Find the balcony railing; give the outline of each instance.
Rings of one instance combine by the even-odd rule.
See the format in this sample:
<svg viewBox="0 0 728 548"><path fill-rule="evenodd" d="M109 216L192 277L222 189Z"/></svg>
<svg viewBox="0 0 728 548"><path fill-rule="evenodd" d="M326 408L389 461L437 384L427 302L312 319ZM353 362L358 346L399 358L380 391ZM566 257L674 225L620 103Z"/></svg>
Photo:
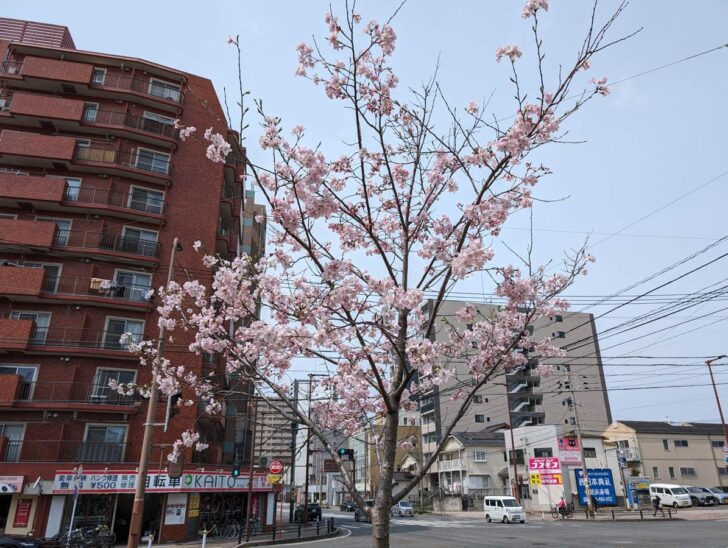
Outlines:
<svg viewBox="0 0 728 548"><path fill-rule="evenodd" d="M113 111L89 109L84 114L83 121L87 124L96 124L112 126L125 127L132 129L139 130L169 138L174 139L178 138L179 131L170 124L168 124L129 113L117 111Z"/></svg>
<svg viewBox="0 0 728 548"><path fill-rule="evenodd" d="M150 80L138 79L129 76L117 75L106 75L101 79L93 79L90 87L102 89L106 88L110 89L129 90L155 98L164 100L179 104L183 103L184 94L180 91L150 84Z"/></svg>
<svg viewBox="0 0 728 548"><path fill-rule="evenodd" d="M25 381L21 385L15 401L50 402L63 402L94 405L107 405L130 406L135 404L140 399L138 395L123 395L112 389L106 384L70 382Z"/></svg>
<svg viewBox="0 0 728 548"><path fill-rule="evenodd" d="M22 67L22 63L13 61L5 61L0 64L0 73L10 74L12 75L16 74L20 74Z"/></svg>
<svg viewBox="0 0 728 548"><path fill-rule="evenodd" d="M68 295L97 297L141 303L152 303L153 297L146 297L150 290L149 285L122 284L115 281L98 278L47 278L43 280L42 293L56 295Z"/></svg>
<svg viewBox="0 0 728 548"><path fill-rule="evenodd" d="M156 258L160 256L161 245L157 242L122 236L100 233L63 230L57 230L54 238L53 245L59 247L75 247L111 251Z"/></svg>
<svg viewBox="0 0 728 548"><path fill-rule="evenodd" d="M5 445L5 451L0 456L0 462L63 462L86 463L117 463L124 462L127 443L56 440L8 440Z"/></svg>
<svg viewBox="0 0 728 548"><path fill-rule="evenodd" d="M122 334L117 332L78 328L55 328L34 326L28 343L32 346L54 347L82 349L97 349L119 351L129 351L129 343L137 343L142 341L142 335L129 335L128 341L122 342Z"/></svg>
<svg viewBox="0 0 728 548"><path fill-rule="evenodd" d="M0 92L0 112L6 112L10 111L11 105L12 105L13 93L11 92Z"/></svg>
<svg viewBox="0 0 728 548"><path fill-rule="evenodd" d="M464 462L460 459L453 459L451 460L442 460L438 462L438 471L444 471L461 470L465 469Z"/></svg>
<svg viewBox="0 0 728 548"><path fill-rule="evenodd" d="M167 202L150 197L135 196L132 192L112 191L101 189L71 187L66 186L64 194L64 201L81 203L86 204L107 205L131 210L160 215L165 213Z"/></svg>
<svg viewBox="0 0 728 548"><path fill-rule="evenodd" d="M128 168L133 168L164 176L171 174L172 165L169 159L158 157L149 157L136 152L99 147L83 146L77 146L74 155L74 159L94 163L116 165Z"/></svg>

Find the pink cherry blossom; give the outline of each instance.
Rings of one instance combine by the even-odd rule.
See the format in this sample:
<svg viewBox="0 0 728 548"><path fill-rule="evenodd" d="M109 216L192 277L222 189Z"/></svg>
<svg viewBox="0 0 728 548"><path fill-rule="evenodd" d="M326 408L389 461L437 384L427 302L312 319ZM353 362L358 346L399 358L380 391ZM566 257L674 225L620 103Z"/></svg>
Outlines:
<svg viewBox="0 0 728 548"><path fill-rule="evenodd" d="M496 61L499 62L505 56L509 58L512 62L521 57L523 53L517 45L513 45L499 47L496 51Z"/></svg>
<svg viewBox="0 0 728 548"><path fill-rule="evenodd" d="M476 114L478 110L478 106L477 102L473 101L471 101L465 109L467 113L472 114Z"/></svg>
<svg viewBox="0 0 728 548"><path fill-rule="evenodd" d="M535 16L538 9L543 9L544 11L548 11L548 0L527 0L523 8L521 16L525 19L530 17Z"/></svg>

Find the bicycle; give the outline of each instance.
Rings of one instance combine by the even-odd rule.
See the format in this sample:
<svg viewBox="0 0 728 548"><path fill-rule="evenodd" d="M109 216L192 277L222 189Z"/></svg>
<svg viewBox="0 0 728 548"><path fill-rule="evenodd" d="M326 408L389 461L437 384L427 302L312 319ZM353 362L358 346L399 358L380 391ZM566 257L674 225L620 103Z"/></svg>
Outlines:
<svg viewBox="0 0 728 548"><path fill-rule="evenodd" d="M552 507L551 514L554 519L557 519L562 516L566 518L571 518L574 514L574 509L573 505L569 504L567 506L563 507L556 506Z"/></svg>

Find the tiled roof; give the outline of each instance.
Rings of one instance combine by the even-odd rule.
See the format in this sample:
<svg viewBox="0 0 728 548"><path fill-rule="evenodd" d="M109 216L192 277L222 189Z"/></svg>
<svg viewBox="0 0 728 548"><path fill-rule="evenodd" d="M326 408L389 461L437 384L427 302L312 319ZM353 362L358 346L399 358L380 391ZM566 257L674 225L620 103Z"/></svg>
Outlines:
<svg viewBox="0 0 728 548"><path fill-rule="evenodd" d="M670 423L662 421L617 421L639 433L665 434L708 435L716 435L721 436L723 433L722 425L718 423Z"/></svg>

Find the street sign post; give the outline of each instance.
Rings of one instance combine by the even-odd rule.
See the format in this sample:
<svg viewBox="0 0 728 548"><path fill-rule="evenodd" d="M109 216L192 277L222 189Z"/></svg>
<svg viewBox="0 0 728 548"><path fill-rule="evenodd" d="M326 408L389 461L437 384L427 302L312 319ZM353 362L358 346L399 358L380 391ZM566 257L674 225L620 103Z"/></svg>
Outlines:
<svg viewBox="0 0 728 548"><path fill-rule="evenodd" d="M267 483L273 485L277 484L280 480L282 476L279 474L268 474L267 477Z"/></svg>
<svg viewBox="0 0 728 548"><path fill-rule="evenodd" d="M283 466L281 462L277 460L272 460L269 466L269 472L272 474L276 475L281 474L283 470Z"/></svg>
<svg viewBox="0 0 728 548"><path fill-rule="evenodd" d="M726 444L722 446L722 450L724 453L728 453L728 444Z"/></svg>

